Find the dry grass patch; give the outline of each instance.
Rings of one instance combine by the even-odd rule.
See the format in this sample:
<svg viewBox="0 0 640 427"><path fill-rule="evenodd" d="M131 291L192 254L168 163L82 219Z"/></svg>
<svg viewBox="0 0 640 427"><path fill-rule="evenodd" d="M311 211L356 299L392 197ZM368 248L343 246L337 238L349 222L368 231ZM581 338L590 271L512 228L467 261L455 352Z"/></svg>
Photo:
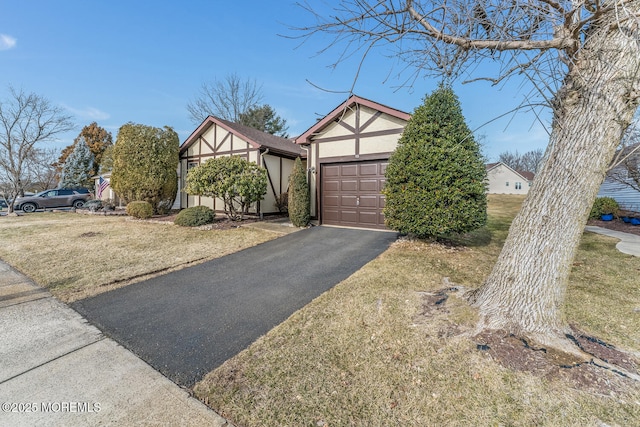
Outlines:
<svg viewBox="0 0 640 427"><path fill-rule="evenodd" d="M615 375L601 375L602 380L611 384L607 393L580 387L580 382L565 376L545 375L505 367L487 351L479 349L480 342L471 338L477 315L456 293L445 293L449 298L440 303L444 279L469 287L477 286L489 272L506 235L510 221L522 199L490 197L490 222L487 228L456 242L440 243L400 240L381 256L289 318L236 357L211 373L195 387L196 395L234 423L244 426L282 425L295 426L387 426L392 425L437 426L494 425L527 426L533 425L558 426L640 425L640 387ZM638 299L638 288L617 283L622 276L636 277L640 262L611 249L613 243L588 234L578 256L593 264L600 249L604 249L602 262L617 271L617 275L599 274L597 287L591 284L592 278L573 273L567 312L577 326L633 351L640 350L637 313L631 320L629 309ZM609 299L601 286L617 296ZM584 304L603 305L598 311ZM590 272L599 268L591 263ZM620 309L621 299L627 300Z"/></svg>
<svg viewBox="0 0 640 427"><path fill-rule="evenodd" d="M590 233L585 233L572 268L571 284L568 290L566 309L568 319L582 330L603 340L629 350L640 351L640 258L620 253L615 247L617 239Z"/></svg>
<svg viewBox="0 0 640 427"><path fill-rule="evenodd" d="M276 238L276 234L253 228L240 228L225 230L201 230L175 226L170 223L165 224L131 220L125 217L89 216L66 213L40 213L16 217L1 217L0 222L0 231L2 235L1 258L30 277L38 284L49 289L57 297L66 302L71 302L140 280L149 276L222 256Z"/></svg>

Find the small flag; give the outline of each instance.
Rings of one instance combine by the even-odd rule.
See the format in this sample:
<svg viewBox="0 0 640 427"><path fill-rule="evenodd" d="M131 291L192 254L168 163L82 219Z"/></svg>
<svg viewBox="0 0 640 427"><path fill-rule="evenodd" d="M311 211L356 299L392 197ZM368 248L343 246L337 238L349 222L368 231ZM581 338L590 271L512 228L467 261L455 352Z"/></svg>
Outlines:
<svg viewBox="0 0 640 427"><path fill-rule="evenodd" d="M97 194L97 198L100 199L102 198L102 194L106 189L109 185L109 181L105 180L101 175L99 178Z"/></svg>

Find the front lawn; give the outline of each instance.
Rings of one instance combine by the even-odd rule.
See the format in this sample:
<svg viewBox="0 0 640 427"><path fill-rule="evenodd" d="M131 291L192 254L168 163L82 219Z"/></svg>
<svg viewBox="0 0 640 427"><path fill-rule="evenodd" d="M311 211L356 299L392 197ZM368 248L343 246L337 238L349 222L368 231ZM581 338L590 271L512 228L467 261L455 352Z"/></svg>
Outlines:
<svg viewBox="0 0 640 427"><path fill-rule="evenodd" d="M47 288L57 297L66 302L78 300L158 274L222 256L276 238L278 234L254 228L238 228L222 230L201 230L176 226L170 223L158 223L132 220L127 217L116 217L44 212L14 217L0 217L0 258L27 275L40 285Z"/></svg>
<svg viewBox="0 0 640 427"><path fill-rule="evenodd" d="M489 226L460 240L467 246L402 240L352 276L312 302L194 386L195 395L238 426L495 426L565 426L640 425L640 385L621 376L590 366L568 368L552 366L545 370L526 369L531 366L512 358L513 365L501 363L472 335L477 314L453 293L443 304L433 304L441 298L435 292L452 283L470 288L478 286L489 272L507 234L509 225L523 199L516 196L490 196ZM574 264L566 310L570 323L583 332L634 353L627 365L636 370L640 351L640 291L638 287L640 259L619 253L614 247L614 239L586 233Z"/></svg>

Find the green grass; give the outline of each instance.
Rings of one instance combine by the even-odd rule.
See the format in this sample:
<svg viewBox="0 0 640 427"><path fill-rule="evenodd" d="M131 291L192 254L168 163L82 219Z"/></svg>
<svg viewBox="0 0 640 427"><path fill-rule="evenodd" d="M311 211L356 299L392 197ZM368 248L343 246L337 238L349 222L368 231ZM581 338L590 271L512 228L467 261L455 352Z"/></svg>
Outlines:
<svg viewBox="0 0 640 427"><path fill-rule="evenodd" d="M476 313L454 295L450 297L445 307L425 315L421 292L441 289L445 278L469 288L478 286L488 274L506 236L510 222L523 199L517 197L491 196L488 227L461 239L468 247L418 241L399 241L383 254L346 280L316 299L196 385L195 394L232 422L244 426L345 426L460 426L477 425L532 426L561 426L640 425L640 389L636 386L607 395L575 389L562 380L507 369L476 349L476 343L468 336L476 321ZM640 351L640 314L633 309L640 307L640 292L637 285L640 259L621 254L614 249L615 240L586 233L571 278L566 311L570 321L582 329L619 346L635 352Z"/></svg>
<svg viewBox="0 0 640 427"><path fill-rule="evenodd" d="M215 258L273 239L277 234L255 228L240 228L228 230L202 230L157 223L131 220L125 217L93 216L70 213L38 213L16 217L0 217L0 258L24 273L40 285L49 289L57 297L67 303L141 280L151 275Z"/></svg>

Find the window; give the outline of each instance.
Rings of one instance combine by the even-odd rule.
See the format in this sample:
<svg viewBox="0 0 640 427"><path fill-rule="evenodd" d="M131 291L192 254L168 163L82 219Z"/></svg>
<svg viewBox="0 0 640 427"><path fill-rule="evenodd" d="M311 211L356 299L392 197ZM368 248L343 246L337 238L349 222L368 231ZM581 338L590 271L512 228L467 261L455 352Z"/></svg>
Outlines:
<svg viewBox="0 0 640 427"><path fill-rule="evenodd" d="M68 196L74 194L74 190L67 189L63 189L58 191L58 195L63 196Z"/></svg>
<svg viewBox="0 0 640 427"><path fill-rule="evenodd" d="M507 180L506 184L507 188L509 186L509 182Z"/></svg>
<svg viewBox="0 0 640 427"><path fill-rule="evenodd" d="M188 162L187 166L187 170L189 170L197 166L198 166L198 162Z"/></svg>
<svg viewBox="0 0 640 427"><path fill-rule="evenodd" d="M522 187L521 182L516 182L515 184L515 188L516 190L520 190Z"/></svg>

